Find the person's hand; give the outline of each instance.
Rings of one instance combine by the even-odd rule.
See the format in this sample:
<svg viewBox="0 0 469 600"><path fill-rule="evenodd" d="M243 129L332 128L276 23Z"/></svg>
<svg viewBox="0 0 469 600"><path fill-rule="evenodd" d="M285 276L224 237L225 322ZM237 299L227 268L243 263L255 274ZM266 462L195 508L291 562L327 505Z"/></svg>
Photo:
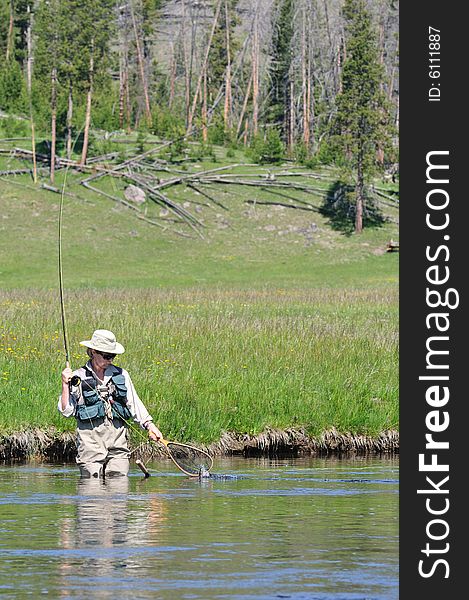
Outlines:
<svg viewBox="0 0 469 600"><path fill-rule="evenodd" d="M159 429L152 423L154 422L149 422L147 426L148 434L150 438L154 441L158 441L163 438L163 436Z"/></svg>
<svg viewBox="0 0 469 600"><path fill-rule="evenodd" d="M62 372L62 381L63 385L68 385L73 375L73 372L71 368L70 367L66 367Z"/></svg>

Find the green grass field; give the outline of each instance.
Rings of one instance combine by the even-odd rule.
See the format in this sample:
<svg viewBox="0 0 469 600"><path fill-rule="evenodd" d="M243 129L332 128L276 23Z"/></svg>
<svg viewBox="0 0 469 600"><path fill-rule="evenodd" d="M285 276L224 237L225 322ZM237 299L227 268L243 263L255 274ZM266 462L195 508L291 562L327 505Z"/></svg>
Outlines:
<svg viewBox="0 0 469 600"><path fill-rule="evenodd" d="M201 236L150 201L146 201L145 216L158 221L165 229L149 224L124 206L84 189L78 182L85 175L68 172L63 220L63 256L65 299L72 367L81 366L86 357L78 343L98 328L112 329L128 351L117 362L129 370L139 393L167 437L209 443L217 440L224 431L258 434L266 428L304 427L313 435L332 427L344 432L375 434L387 429L398 429L398 254L385 252L387 241L398 238L397 210L386 206L381 209L391 220L377 228L368 228L360 235L347 235L334 229L320 211L321 198L295 191L292 196L315 205L306 211L276 204L261 204L276 199L268 192L249 187L221 185L203 187L222 207L183 185L166 190L169 197L202 220ZM0 242L0 304L2 314L0 336L0 431L6 433L34 427L72 429L75 422L61 418L56 408L64 359L57 272L59 195L39 188L27 175L1 177ZM189 172L220 167L228 162L221 149L216 162L189 162L184 168ZM120 194L124 181L108 178L95 184L112 195ZM19 160L1 156L0 170L18 168ZM238 166L236 172L266 174L267 168ZM304 169L289 181L310 182L311 172ZM294 164L275 167L277 173L294 170ZM230 161L236 164L246 160L239 152ZM59 188L64 174L59 170L55 185ZM314 184L326 188L329 183L324 178ZM292 200L278 198L287 205Z"/></svg>

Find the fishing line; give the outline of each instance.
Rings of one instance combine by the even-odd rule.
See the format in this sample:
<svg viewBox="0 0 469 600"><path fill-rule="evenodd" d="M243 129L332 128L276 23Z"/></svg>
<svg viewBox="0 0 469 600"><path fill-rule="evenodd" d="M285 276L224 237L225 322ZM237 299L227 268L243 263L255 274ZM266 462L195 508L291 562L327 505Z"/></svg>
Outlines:
<svg viewBox="0 0 469 600"><path fill-rule="evenodd" d="M63 276L62 240L62 231L63 213L65 190L68 174L71 165L70 161L66 167L60 195L58 229L58 266L59 288L60 305L64 347L66 367L70 368L70 361L68 341L67 324L64 299ZM75 139L71 149L70 156L72 155L76 145L85 125L83 124ZM76 386L79 382L79 377L73 376L76 378L71 384ZM56 158L54 155L54 161Z"/></svg>

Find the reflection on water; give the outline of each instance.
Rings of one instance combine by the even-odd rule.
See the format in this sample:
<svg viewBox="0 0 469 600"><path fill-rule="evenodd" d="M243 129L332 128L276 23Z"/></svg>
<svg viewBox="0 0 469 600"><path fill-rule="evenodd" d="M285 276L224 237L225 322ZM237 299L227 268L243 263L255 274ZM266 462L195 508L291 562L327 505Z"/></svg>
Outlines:
<svg viewBox="0 0 469 600"><path fill-rule="evenodd" d="M0 466L0 557L0 594L6 598L47 595L54 598L87 598L232 599L244 600L281 598L331 600L388 600L398 598L398 459L359 458L342 460L309 458L278 461L255 459L223 459L214 465L214 472L237 476L227 479L194 480L175 472L167 462L148 465L153 476L145 481L136 467L129 478L79 480L75 466L27 465Z"/></svg>

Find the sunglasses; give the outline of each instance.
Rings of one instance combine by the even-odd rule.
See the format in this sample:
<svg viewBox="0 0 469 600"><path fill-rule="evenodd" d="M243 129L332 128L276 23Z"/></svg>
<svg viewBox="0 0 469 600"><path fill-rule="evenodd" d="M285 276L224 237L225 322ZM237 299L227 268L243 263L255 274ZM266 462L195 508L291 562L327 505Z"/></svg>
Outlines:
<svg viewBox="0 0 469 600"><path fill-rule="evenodd" d="M98 354L107 360L111 360L115 358L116 354L112 354L103 352L102 351L94 350L94 352Z"/></svg>

